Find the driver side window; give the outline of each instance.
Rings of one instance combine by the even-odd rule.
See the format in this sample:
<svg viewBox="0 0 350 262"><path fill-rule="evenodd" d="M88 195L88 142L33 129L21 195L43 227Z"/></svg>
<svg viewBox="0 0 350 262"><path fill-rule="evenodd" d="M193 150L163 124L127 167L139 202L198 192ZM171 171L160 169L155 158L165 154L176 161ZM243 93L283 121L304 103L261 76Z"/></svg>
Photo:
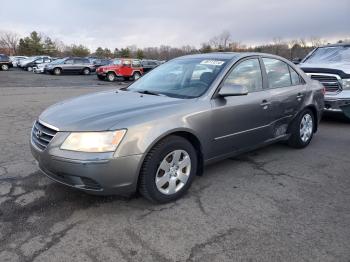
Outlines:
<svg viewBox="0 0 350 262"><path fill-rule="evenodd" d="M262 75L259 60L256 58L252 59L249 59L239 63L229 74L224 83L225 84L227 83L235 85L239 85L247 88L249 92L254 92L263 90L262 89Z"/></svg>

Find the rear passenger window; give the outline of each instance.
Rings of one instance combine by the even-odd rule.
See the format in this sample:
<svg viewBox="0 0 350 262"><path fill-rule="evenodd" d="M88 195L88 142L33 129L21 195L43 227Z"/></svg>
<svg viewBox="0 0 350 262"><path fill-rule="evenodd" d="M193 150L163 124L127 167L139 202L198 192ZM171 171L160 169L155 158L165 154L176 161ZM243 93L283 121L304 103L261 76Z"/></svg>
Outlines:
<svg viewBox="0 0 350 262"><path fill-rule="evenodd" d="M262 77L259 60L257 59L250 59L242 62L238 64L228 76L225 81L225 83L231 83L229 84L239 85L243 86L247 88L249 92L259 91L262 90Z"/></svg>
<svg viewBox="0 0 350 262"><path fill-rule="evenodd" d="M263 58L263 60L266 70L268 80L269 84L269 88L276 88L287 87L292 85L289 70L289 66L284 62L280 60L269 58Z"/></svg>
<svg viewBox="0 0 350 262"><path fill-rule="evenodd" d="M293 85L299 85L303 83L299 75L293 68L289 67L290 71L291 78L292 84Z"/></svg>

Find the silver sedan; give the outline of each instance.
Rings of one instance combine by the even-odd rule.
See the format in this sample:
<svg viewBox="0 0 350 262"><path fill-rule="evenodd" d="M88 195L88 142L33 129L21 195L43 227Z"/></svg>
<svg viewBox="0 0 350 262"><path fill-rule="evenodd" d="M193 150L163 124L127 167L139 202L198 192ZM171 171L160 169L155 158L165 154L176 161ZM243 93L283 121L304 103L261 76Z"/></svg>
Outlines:
<svg viewBox="0 0 350 262"><path fill-rule="evenodd" d="M205 165L229 157L275 142L283 141L295 148L302 148L308 145L317 130L324 104L324 88L317 82L312 80L293 64L281 57L258 53L212 53L180 57L161 65L125 89L90 94L58 103L45 110L34 123L31 133L31 150L42 172L55 181L93 194L125 194L138 191L149 200L160 203L164 203L178 199L189 189L195 175L201 174Z"/></svg>

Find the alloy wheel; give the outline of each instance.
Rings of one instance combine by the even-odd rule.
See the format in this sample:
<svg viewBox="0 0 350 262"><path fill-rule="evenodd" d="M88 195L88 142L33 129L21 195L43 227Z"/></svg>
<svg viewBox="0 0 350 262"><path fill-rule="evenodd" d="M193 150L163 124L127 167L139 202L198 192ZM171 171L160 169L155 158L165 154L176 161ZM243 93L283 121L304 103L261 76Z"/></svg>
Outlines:
<svg viewBox="0 0 350 262"><path fill-rule="evenodd" d="M191 160L189 154L184 150L175 150L165 156L163 160L161 161L155 177L155 181L157 189L162 193L167 195L171 195L176 193L180 191L184 187L188 180L191 170Z"/></svg>
<svg viewBox="0 0 350 262"><path fill-rule="evenodd" d="M300 125L300 136L301 140L305 143L306 142L311 138L313 130L313 119L311 115L309 114L305 114L302 118Z"/></svg>

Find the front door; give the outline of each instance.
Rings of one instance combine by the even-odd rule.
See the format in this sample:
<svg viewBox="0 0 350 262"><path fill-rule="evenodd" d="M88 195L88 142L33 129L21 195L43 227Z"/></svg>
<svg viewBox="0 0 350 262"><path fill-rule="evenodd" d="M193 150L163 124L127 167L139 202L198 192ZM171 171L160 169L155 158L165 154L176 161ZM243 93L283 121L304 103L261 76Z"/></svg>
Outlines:
<svg viewBox="0 0 350 262"><path fill-rule="evenodd" d="M214 145L211 152L213 157L247 149L254 147L272 137L270 126L272 120L271 115L270 98L268 94L263 88L262 72L258 58L249 58L244 60L234 67L222 84L223 86L226 82L247 87L249 94L240 96L218 97L212 100L213 133Z"/></svg>

